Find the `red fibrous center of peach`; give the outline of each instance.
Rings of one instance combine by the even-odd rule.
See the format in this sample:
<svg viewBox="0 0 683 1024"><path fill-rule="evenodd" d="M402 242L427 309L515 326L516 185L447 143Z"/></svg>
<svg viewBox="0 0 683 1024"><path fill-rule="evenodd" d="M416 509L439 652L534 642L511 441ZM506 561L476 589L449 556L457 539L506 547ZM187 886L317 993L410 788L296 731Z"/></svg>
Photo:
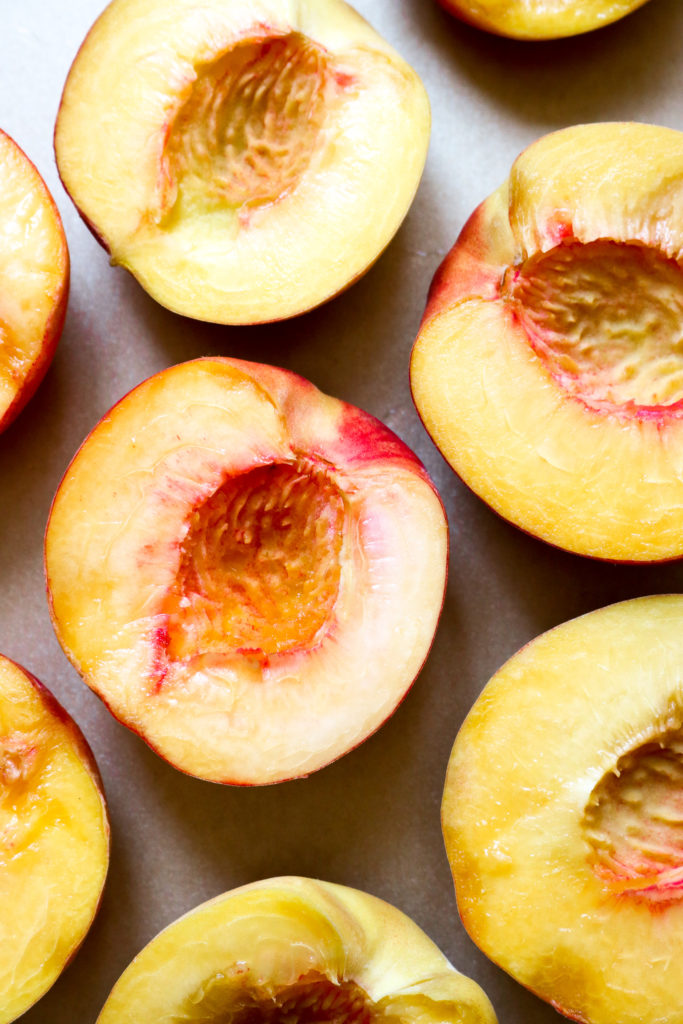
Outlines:
<svg viewBox="0 0 683 1024"><path fill-rule="evenodd" d="M250 986L248 981L241 983L228 972L226 976L211 980L194 998L195 1007L184 1014L182 1018L191 1020L195 1024L370 1024L372 1004L365 992L352 981L334 982L323 976L313 972L294 984L278 989Z"/></svg>
<svg viewBox="0 0 683 1024"><path fill-rule="evenodd" d="M677 262L644 245L601 240L585 244L569 242L531 258L506 274L503 289L536 352L549 368L553 377L568 391L595 409L650 409L669 407L683 400L683 271Z"/></svg>
<svg viewBox="0 0 683 1024"><path fill-rule="evenodd" d="M273 202L294 188L311 161L325 117L328 62L324 49L298 33L241 43L215 61L199 69L189 95L176 116L168 136L165 153L165 175L171 183L171 200L182 194L185 200L203 210L225 205L235 207Z"/></svg>
<svg viewBox="0 0 683 1024"><path fill-rule="evenodd" d="M313 646L326 627L338 594L345 508L340 489L324 472L302 465L278 464L264 466L227 481L192 515L182 549L175 588L167 600L169 657L183 660L197 655L247 650L267 656Z"/></svg>
<svg viewBox="0 0 683 1024"><path fill-rule="evenodd" d="M644 744L620 758L614 771L607 774L594 790L585 811L583 825L590 848L593 871L612 889L653 901L671 900L683 897L683 733L676 731L663 736L660 740Z"/></svg>

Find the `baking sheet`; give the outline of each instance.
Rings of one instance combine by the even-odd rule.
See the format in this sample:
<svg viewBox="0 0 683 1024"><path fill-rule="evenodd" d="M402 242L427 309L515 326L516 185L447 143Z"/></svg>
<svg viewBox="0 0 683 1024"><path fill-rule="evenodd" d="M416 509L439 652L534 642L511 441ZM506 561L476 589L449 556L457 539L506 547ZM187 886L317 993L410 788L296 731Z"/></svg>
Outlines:
<svg viewBox="0 0 683 1024"><path fill-rule="evenodd" d="M421 74L433 104L433 136L424 180L403 229L374 268L348 292L320 309L287 323L253 328L228 328L196 323L163 310L123 270L111 268L59 184L52 152L52 131L62 86L75 51L104 4L102 0L0 0L0 125L24 148L49 183L62 214L72 257L72 288L66 327L55 361L35 399L0 440L0 651L24 664L50 687L79 723L96 753L108 795L113 835L111 869L101 911L79 955L50 992L22 1019L28 1024L91 1024L113 983L141 946L168 923L203 900L250 880L285 873L309 875L362 888L394 903L417 921L457 966L483 984L503 1022L551 1023L560 1016L505 976L472 945L458 919L438 821L445 766L456 731L476 696L493 671L527 640L567 618L632 595L683 590L682 566L638 567L603 565L553 550L498 519L455 478L423 430L410 400L407 363L431 277L473 207L506 178L513 158L530 141L549 130L584 121L635 119L683 129L683 6L679 0L654 0L625 20L591 35L554 43L518 43L489 36L454 21L430 0L358 0L357 7ZM442 619L430 659L406 701L379 733L356 751L307 779L263 789L227 789L183 776L159 759L113 718L80 681L53 637L44 596L42 538L50 501L69 460L85 435L114 402L147 376L171 364L206 354L233 355L288 367L383 419L422 457L443 496L451 527L450 579Z"/></svg>

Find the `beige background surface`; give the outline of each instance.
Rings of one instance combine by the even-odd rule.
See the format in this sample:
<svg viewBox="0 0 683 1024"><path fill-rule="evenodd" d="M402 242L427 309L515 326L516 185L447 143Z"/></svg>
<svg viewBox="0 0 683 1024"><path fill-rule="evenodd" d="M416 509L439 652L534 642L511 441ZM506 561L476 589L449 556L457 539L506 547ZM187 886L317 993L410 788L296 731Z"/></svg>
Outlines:
<svg viewBox="0 0 683 1024"><path fill-rule="evenodd" d="M433 104L433 139L423 183L404 227L374 269L347 293L313 313L285 324L237 330L193 323L159 308L122 269L111 269L58 183L50 142L62 84L81 39L104 5L102 0L0 0L0 125L15 138L42 171L62 212L72 256L72 292L66 328L55 362L35 400L0 440L0 649L40 676L74 715L94 748L108 793L113 831L111 871L101 912L79 956L49 994L24 1019L27 1024L92 1024L113 982L140 947L162 927L201 901L248 880L284 873L308 874L366 889L406 910L437 942L454 963L485 986L503 1022L550 1022L560 1017L492 966L472 945L458 921L438 821L445 764L458 726L491 673L526 640L570 617L624 597L683 589L682 566L618 567L593 563L552 550L502 522L457 480L424 433L411 402L408 383L409 354L432 275L473 207L506 177L511 161L528 142L551 129L589 120L637 119L683 128L683 5L680 0L654 0L625 20L590 36L546 44L515 43L484 35L451 19L431 0L358 0L358 7L422 74ZM451 524L451 572L444 612L432 655L410 695L391 721L359 750L306 780L259 790L221 788L180 775L113 720L71 669L52 634L44 594L41 539L52 496L71 456L89 429L116 400L145 377L173 363L205 354L227 354L283 365L311 378L319 387L364 407L392 426L423 458L442 494Z"/></svg>

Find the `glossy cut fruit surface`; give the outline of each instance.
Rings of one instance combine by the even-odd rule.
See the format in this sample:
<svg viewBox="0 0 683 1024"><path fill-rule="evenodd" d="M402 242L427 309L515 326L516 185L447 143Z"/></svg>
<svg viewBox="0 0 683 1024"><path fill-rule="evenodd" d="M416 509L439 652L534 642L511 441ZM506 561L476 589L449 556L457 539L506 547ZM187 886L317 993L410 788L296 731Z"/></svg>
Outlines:
<svg viewBox="0 0 683 1024"><path fill-rule="evenodd" d="M153 297L172 310L203 320L227 323L249 323L282 319L310 309L344 289L374 262L401 224L416 191L426 156L430 124L429 103L419 78L403 60L344 0L202 0L114 0L94 25L79 52L65 85L54 138L62 181L87 222L117 262L129 269Z"/></svg>
<svg viewBox="0 0 683 1024"><path fill-rule="evenodd" d="M98 908L108 864L109 829L101 785L94 759L78 727L37 680L14 663L0 655L0 940L0 1023L7 1024L22 1014L48 990L79 947Z"/></svg>
<svg viewBox="0 0 683 1024"><path fill-rule="evenodd" d="M355 889L299 877L285 877L256 882L215 898L185 915L156 937L135 959L116 984L98 1019L98 1024L138 1024L142 1020L211 1023L219 1021L287 1021L293 1024L372 1023L379 1020L407 1024L495 1024L496 1017L486 996L474 981L457 972L415 922L387 903Z"/></svg>
<svg viewBox="0 0 683 1024"><path fill-rule="evenodd" d="M558 626L527 645L499 670L483 691L458 734L449 763L442 808L444 835L463 924L482 950L520 982L574 1020L594 1024L680 1024L683 1020L680 992L683 943L683 691L680 667L683 660L683 595L640 598L604 608Z"/></svg>
<svg viewBox="0 0 683 1024"><path fill-rule="evenodd" d="M0 431L8 426L34 393L49 365L62 330L67 305L69 277L69 255L60 217L51 195L37 170L23 152L7 134L0 132Z"/></svg>
<svg viewBox="0 0 683 1024"><path fill-rule="evenodd" d="M434 440L463 480L499 513L533 535L574 552L612 560L651 561L681 557L683 543L683 133L647 124L582 125L553 133L532 144L515 162L509 180L475 211L435 277L411 362L411 382L416 406Z"/></svg>
<svg viewBox="0 0 683 1024"><path fill-rule="evenodd" d="M563 38L594 30L616 21L642 6L648 0L440 0L445 9L468 23L496 34L519 39L534 40Z"/></svg>
<svg viewBox="0 0 683 1024"><path fill-rule="evenodd" d="M55 497L46 537L46 567L54 625L62 645L83 678L121 719L169 761L189 773L219 782L263 783L306 774L345 753L377 729L402 699L427 656L442 604L447 560L447 526L440 499L415 455L393 434L370 415L318 391L312 384L285 370L228 359L204 359L171 368L144 382L106 415L77 453Z"/></svg>

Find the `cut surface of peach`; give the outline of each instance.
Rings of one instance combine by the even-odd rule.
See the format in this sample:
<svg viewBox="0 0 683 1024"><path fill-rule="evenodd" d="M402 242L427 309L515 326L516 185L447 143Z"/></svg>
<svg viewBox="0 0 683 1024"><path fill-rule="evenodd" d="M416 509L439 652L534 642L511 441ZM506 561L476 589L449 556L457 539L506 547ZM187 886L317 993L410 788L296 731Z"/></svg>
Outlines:
<svg viewBox="0 0 683 1024"><path fill-rule="evenodd" d="M68 296L69 262L68 251L60 217L51 195L36 168L8 135L0 130L0 167L2 175L0 190L0 430L8 426L34 393L50 363L63 326Z"/></svg>
<svg viewBox="0 0 683 1024"><path fill-rule="evenodd" d="M426 93L414 70L343 0L201 0L115 0L94 25L79 52L65 86L55 133L58 168L68 192L115 262L127 267L155 299L171 309L199 319L228 323L247 323L280 319L308 310L341 291L373 263L398 229L417 189L428 146L430 115Z"/></svg>
<svg viewBox="0 0 683 1024"><path fill-rule="evenodd" d="M81 944L98 907L108 865L108 822L99 777L92 755L79 729L54 699L30 674L0 655L0 905L0 1023L7 1024L25 1012L51 986Z"/></svg>
<svg viewBox="0 0 683 1024"><path fill-rule="evenodd" d="M352 888L299 877L282 877L246 885L199 906L168 927L139 954L117 982L98 1019L98 1024L138 1024L142 1020L205 1024L228 1020L242 1023L287 1021L295 1024L371 1024L379 1020L399 1024L495 1024L496 1018L487 997L475 982L459 973L410 918L386 902Z"/></svg>
<svg viewBox="0 0 683 1024"><path fill-rule="evenodd" d="M438 447L467 484L499 513L528 532L569 550L606 559L644 561L681 557L683 549L683 133L647 124L582 125L546 136L530 146L515 162L509 180L477 209L435 277L411 363L411 383L417 408Z"/></svg>
<svg viewBox="0 0 683 1024"><path fill-rule="evenodd" d="M484 689L458 734L449 763L443 802L443 829L461 917L472 938L496 963L571 1019L593 1024L680 1024L683 1020L680 996L683 926L683 595L640 598L605 608L563 624L531 642L505 664Z"/></svg>
<svg viewBox="0 0 683 1024"><path fill-rule="evenodd" d="M442 604L447 559L447 526L441 503L418 459L400 440L372 416L318 391L312 384L285 370L227 359L205 359L168 369L139 386L103 419L78 452L55 497L46 537L46 567L54 625L63 647L80 673L113 712L173 764L192 774L220 782L264 783L305 774L345 753L378 728L404 696L427 655Z"/></svg>
<svg viewBox="0 0 683 1024"><path fill-rule="evenodd" d="M642 6L648 0L439 0L447 10L463 20L477 27L501 35L526 40L562 38L590 31L612 23Z"/></svg>

